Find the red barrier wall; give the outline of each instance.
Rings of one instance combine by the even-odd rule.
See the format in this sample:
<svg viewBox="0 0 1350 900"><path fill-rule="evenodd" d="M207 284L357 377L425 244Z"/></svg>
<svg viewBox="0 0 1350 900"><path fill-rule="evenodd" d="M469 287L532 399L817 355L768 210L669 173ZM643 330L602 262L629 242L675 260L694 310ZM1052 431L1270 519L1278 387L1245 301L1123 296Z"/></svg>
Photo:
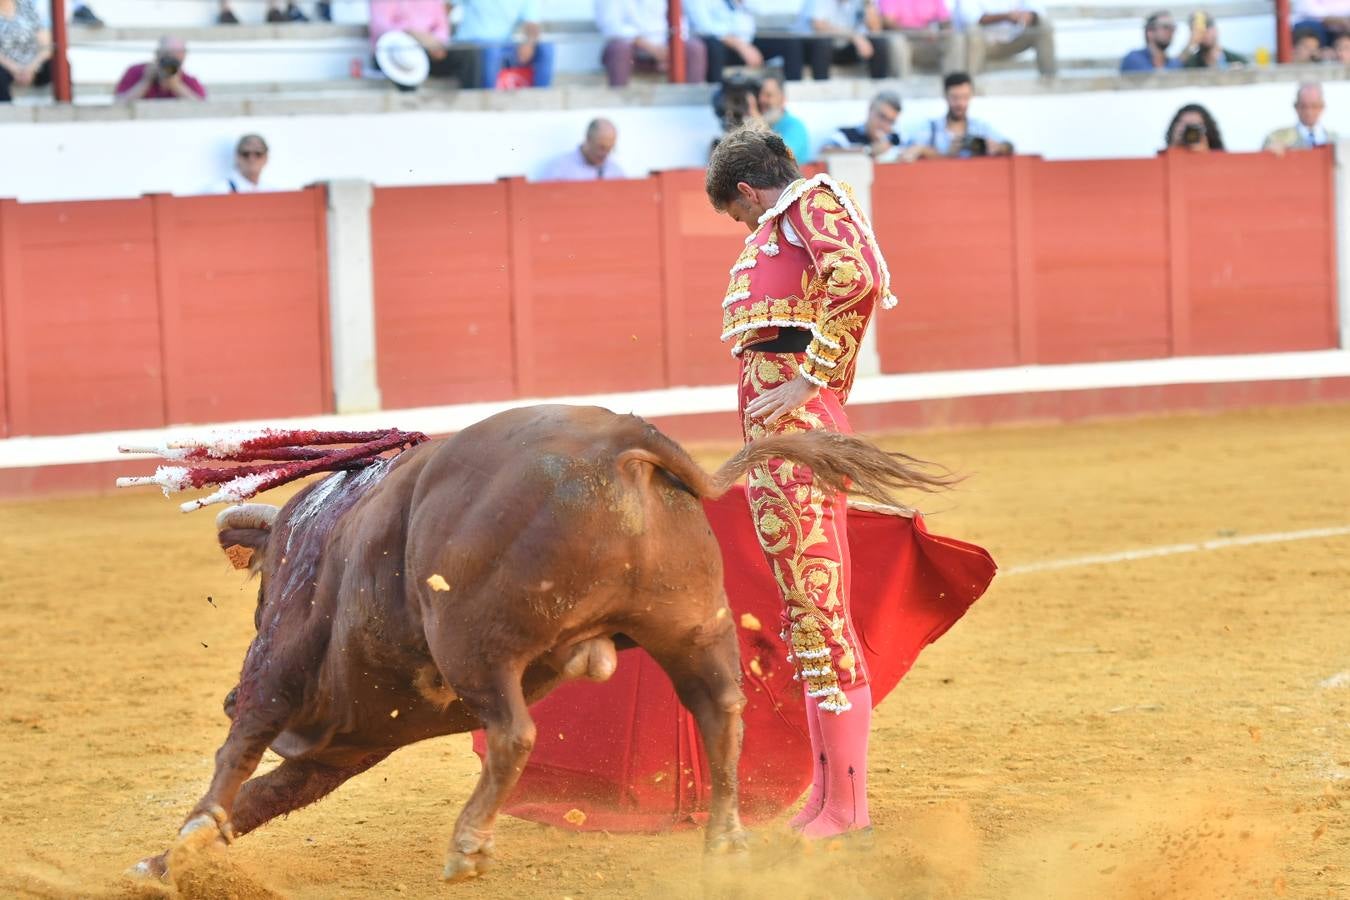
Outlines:
<svg viewBox="0 0 1350 900"><path fill-rule="evenodd" d="M297 193L205 198L146 197L139 200L28 204L0 200L0 309L5 435L44 435L159 426L171 423L319 413L331 408L327 354L327 268L322 188Z"/></svg>
<svg viewBox="0 0 1350 900"><path fill-rule="evenodd" d="M873 193L874 220L902 305L875 318L884 372L894 372L1333 347L1337 344L1332 158L1330 149L1293 154L1171 154L1148 160L1053 162L1028 157L877 167ZM682 171L628 181L376 189L372 217L378 375L386 408L730 382L736 369L718 335L721 298L745 229L708 208L701 171ZM0 435L53 434L315 413L330 409L324 193L318 188L287 194L45 204L0 204Z"/></svg>
<svg viewBox="0 0 1350 900"><path fill-rule="evenodd" d="M925 162L921 165L877 167L873 193L875 227L890 264L900 308L876 318L883 368L887 372L1132 359L1177 355L1288 351L1336 347L1336 267L1331 150L1286 155L1171 153L1147 160L1049 162L1033 158Z"/></svg>

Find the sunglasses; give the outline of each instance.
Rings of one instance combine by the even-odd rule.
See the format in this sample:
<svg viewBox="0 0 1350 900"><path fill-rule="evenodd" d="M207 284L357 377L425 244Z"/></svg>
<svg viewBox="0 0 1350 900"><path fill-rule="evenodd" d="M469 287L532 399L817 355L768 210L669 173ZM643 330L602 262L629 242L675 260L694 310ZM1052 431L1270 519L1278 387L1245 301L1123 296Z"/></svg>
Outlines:
<svg viewBox="0 0 1350 900"><path fill-rule="evenodd" d="M237 152L238 156L246 158L259 158L267 156L267 150L241 150Z"/></svg>

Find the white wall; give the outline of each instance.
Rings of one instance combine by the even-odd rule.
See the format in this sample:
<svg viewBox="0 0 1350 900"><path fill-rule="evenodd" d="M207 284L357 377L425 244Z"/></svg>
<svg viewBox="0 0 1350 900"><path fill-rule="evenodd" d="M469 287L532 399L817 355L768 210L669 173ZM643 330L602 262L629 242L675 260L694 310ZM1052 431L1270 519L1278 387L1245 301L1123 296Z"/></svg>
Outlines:
<svg viewBox="0 0 1350 900"><path fill-rule="evenodd" d="M516 112L429 112L88 122L0 124L6 164L0 168L0 196L30 201L135 196L149 192L196 193L225 174L234 140L246 130L264 133L273 150L268 174L278 186L294 187L329 178L363 178L382 185L488 182L504 175L533 174L549 156L575 146L592 115L608 115L620 129L617 158L632 173L702 165L716 129L710 109L701 106ZM1292 123L1293 82L1221 87L988 97L978 98L972 110L1007 134L1021 151L1056 159L1148 156L1160 149L1163 131L1175 110L1184 103L1201 102L1213 110L1230 150L1256 151L1268 130ZM792 104L819 142L836 126L862 121L864 100ZM1327 83L1327 126L1350 135L1350 82ZM942 100L930 98L907 102L901 125L943 112Z"/></svg>

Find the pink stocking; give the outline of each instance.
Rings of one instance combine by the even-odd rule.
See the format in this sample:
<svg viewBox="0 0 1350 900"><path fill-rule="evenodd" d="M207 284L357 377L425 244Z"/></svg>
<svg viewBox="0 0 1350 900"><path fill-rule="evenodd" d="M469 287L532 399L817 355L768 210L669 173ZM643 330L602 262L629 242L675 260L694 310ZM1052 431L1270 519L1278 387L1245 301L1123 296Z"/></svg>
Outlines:
<svg viewBox="0 0 1350 900"><path fill-rule="evenodd" d="M818 816L825 803L826 793L826 774L827 760L823 744L819 719L822 714L813 698L805 697L806 714L812 755L813 773L811 790L807 800L802 808L788 823L793 830L800 830ZM803 691L810 689L804 686Z"/></svg>
<svg viewBox="0 0 1350 900"><path fill-rule="evenodd" d="M815 839L828 837L870 826L867 799L867 751L872 707L870 686L864 685L843 691L853 707L840 715L827 710L818 710L820 734L828 764L826 768L825 804L819 815L801 830L805 837Z"/></svg>

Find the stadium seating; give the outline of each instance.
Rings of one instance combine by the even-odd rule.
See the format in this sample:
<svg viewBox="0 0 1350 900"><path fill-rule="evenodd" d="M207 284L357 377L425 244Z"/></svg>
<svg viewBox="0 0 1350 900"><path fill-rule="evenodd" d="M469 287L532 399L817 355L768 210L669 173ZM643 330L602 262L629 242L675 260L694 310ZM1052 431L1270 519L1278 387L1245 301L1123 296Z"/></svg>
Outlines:
<svg viewBox="0 0 1350 900"><path fill-rule="evenodd" d="M189 41L189 68L216 96L279 95L309 96L364 92L387 87L381 79L371 77L365 28L368 6L366 0L333 0L333 23L264 24L265 0L239 0L231 5L244 25L213 25L217 7L213 0L100 0L94 5L108 27L97 28L75 25L71 28L71 58L77 91L84 101L110 97L113 84L126 66L145 59L159 34L171 30ZM1115 71L1122 54L1142 44L1142 21L1159 4L1077 0L1071 3L1049 3L1050 16L1055 25L1061 77L1098 76ZM558 84L603 85L600 57L602 41L592 22L592 0L555 0L545 5L547 39L557 44ZM1218 17L1225 46L1249 55L1261 47L1274 50L1274 17L1269 0L1222 0L1204 6ZM799 0L764 0L764 29L783 28L795 13ZM1035 68L1029 54L997 67L992 77L1033 77ZM1199 5L1192 2L1171 9L1181 22ZM311 11L308 3L301 0L301 11ZM1185 40L1184 25L1177 39Z"/></svg>

